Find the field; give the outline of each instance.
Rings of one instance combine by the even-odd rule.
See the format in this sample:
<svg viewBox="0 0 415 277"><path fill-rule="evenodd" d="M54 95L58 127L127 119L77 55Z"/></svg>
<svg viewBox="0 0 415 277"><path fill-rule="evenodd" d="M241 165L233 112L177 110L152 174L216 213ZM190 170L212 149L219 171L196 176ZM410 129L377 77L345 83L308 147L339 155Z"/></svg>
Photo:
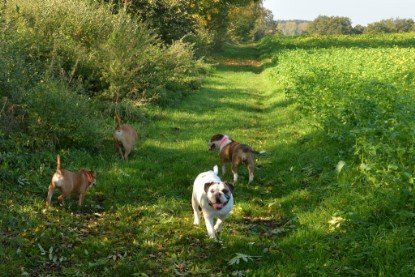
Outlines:
<svg viewBox="0 0 415 277"><path fill-rule="evenodd" d="M88 192L85 207L78 210L76 198L68 199L63 207L58 207L55 196L50 210L43 210L48 185L55 168L55 153L50 153L32 173L36 178L20 178L16 184L1 184L0 223L0 270L3 276L329 276L413 276L415 272L415 203L413 194L415 162L415 113L413 105L415 82L415 34L371 37L359 36L308 38L268 38L255 45L229 46L213 58L214 68L198 92L188 95L181 103L169 108L146 107L141 109L142 121L128 122L140 131L140 139L128 162L122 161L114 155L110 129L103 150L92 153L77 149L60 151L63 167L74 170L81 167L93 168L98 171L97 186ZM255 182L248 184L247 169L240 167L240 180L235 185L235 208L225 223L219 244L207 239L204 225L194 228L190 198L193 179L219 162L218 152L208 152L207 141L215 133L223 133L258 150L267 150L266 154L256 157ZM223 180L232 180L229 173Z"/></svg>

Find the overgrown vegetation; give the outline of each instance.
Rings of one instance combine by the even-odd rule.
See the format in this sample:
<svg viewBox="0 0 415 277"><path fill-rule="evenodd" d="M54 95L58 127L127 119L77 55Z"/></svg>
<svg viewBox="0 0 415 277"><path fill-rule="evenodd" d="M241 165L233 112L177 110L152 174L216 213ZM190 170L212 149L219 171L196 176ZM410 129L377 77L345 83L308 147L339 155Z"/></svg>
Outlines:
<svg viewBox="0 0 415 277"><path fill-rule="evenodd" d="M167 43L156 32L163 27L141 22L128 11L92 1L70 0L56 1L50 0L32 1L6 1L0 12L0 183L2 200L0 204L0 270L4 276L186 276L349 276L411 276L415 274L414 251L415 203L413 194L415 161L414 142L414 34L283 38L266 38L259 46L262 58L256 45L228 46L214 57L216 65L202 87L202 74L208 69L202 61L194 58L193 45L180 40ZM240 168L240 180L235 187L236 206L226 221L219 245L207 239L205 229L192 226L191 189L194 176L220 162L218 155L207 151L206 141L214 133L224 133L267 153L256 160L255 181L247 186L247 169ZM47 187L55 170L57 152L61 155L63 168L71 170L89 168L98 171L97 187L88 192L85 207L78 209L76 199L68 199L63 207L57 206L55 196L50 210L43 210ZM114 109L118 110L123 120L137 128L140 134L139 141L128 162L121 161L116 155L111 141ZM206 19L222 1L201 1L207 6ZM232 179L229 173L223 180Z"/></svg>
<svg viewBox="0 0 415 277"><path fill-rule="evenodd" d="M10 0L4 3L0 12L1 18L0 63L1 123L0 130L3 135L0 143L2 151L1 164L3 181L14 182L15 178L10 177L24 174L16 163L24 163L31 168L37 165L28 163L29 157L43 151L47 153L57 149L82 148L92 153L104 147L106 135L112 127L114 109L118 108L124 119L142 119L142 112L132 112L137 107L153 102L162 105L178 102L186 95L196 90L200 87L203 76L208 68L202 60L194 58L192 46L181 41L176 41L167 46L161 42L156 33L137 18L122 11L114 14L111 6L91 1L73 0L55 1L51 0L31 1Z"/></svg>
<svg viewBox="0 0 415 277"><path fill-rule="evenodd" d="M326 49L300 49L307 44L307 39L289 40L298 49L285 51L277 54L278 64L274 71L279 80L284 80L284 86L288 97L293 98L308 115L314 118L330 136L339 141L355 158L354 162L358 165L367 182L377 187L391 186L398 190L412 190L415 164L413 158L415 153L411 143L415 138L415 122L413 106L415 84L414 79L415 68L411 61L415 59L415 52L411 46L415 40L414 34L393 36L393 44L400 47L381 47L386 41L379 45L374 42L369 49L366 43L371 41L362 37L339 38L342 40L355 41L354 48L344 48L340 43Z"/></svg>
<svg viewBox="0 0 415 277"><path fill-rule="evenodd" d="M414 249L412 228L415 221L414 177L415 173L415 154L413 144L415 137L415 122L413 102L415 86L413 61L415 57L413 46L415 39L413 34L388 36L346 36L317 39L302 38L292 39L268 39L263 41L264 49L272 49L272 45L277 46L272 57L278 63L272 70L275 82L283 86L288 98L295 102L299 109L313 122L318 130L323 130L327 137L338 144L338 161L335 169L339 177L330 184L337 187L338 203L328 205L337 209L330 223L333 229L339 231L338 244L327 245L327 250L332 249L333 255L346 263L342 269L338 268L334 271L342 274L346 272L373 275L392 275L407 276L413 274L414 268L411 251ZM316 267L314 272L318 275L326 271ZM374 259L365 259L366 253L369 257L378 256Z"/></svg>

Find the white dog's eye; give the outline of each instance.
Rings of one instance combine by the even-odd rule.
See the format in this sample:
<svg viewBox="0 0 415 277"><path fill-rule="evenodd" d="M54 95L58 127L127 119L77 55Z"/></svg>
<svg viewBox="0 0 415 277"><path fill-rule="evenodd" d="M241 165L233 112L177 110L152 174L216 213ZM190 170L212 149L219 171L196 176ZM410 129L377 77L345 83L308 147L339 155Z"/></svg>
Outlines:
<svg viewBox="0 0 415 277"><path fill-rule="evenodd" d="M225 188L222 192L225 194L228 194L230 192L226 189Z"/></svg>
<svg viewBox="0 0 415 277"><path fill-rule="evenodd" d="M212 189L209 191L213 194L214 193L214 189Z"/></svg>

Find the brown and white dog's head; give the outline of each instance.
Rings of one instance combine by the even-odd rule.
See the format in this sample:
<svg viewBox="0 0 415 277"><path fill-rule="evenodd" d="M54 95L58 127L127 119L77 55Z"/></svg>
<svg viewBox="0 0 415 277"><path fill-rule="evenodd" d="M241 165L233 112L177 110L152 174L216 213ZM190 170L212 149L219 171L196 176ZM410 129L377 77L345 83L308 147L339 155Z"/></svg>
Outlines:
<svg viewBox="0 0 415 277"><path fill-rule="evenodd" d="M232 141L227 135L221 134L217 134L213 136L212 136L210 140L208 142L209 151L217 150L221 150L222 147L226 144Z"/></svg>
<svg viewBox="0 0 415 277"><path fill-rule="evenodd" d="M210 206L216 210L220 210L226 206L233 197L233 190L234 188L233 184L226 182L211 182L205 184L204 188Z"/></svg>

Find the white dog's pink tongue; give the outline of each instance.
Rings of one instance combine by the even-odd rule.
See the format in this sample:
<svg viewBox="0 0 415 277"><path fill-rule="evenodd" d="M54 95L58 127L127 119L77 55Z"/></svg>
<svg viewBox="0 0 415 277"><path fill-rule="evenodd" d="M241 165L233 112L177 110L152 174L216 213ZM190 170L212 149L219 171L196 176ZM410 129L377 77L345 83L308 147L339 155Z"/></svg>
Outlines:
<svg viewBox="0 0 415 277"><path fill-rule="evenodd" d="M214 203L212 204L213 208L218 209L223 208L223 204L221 203Z"/></svg>

